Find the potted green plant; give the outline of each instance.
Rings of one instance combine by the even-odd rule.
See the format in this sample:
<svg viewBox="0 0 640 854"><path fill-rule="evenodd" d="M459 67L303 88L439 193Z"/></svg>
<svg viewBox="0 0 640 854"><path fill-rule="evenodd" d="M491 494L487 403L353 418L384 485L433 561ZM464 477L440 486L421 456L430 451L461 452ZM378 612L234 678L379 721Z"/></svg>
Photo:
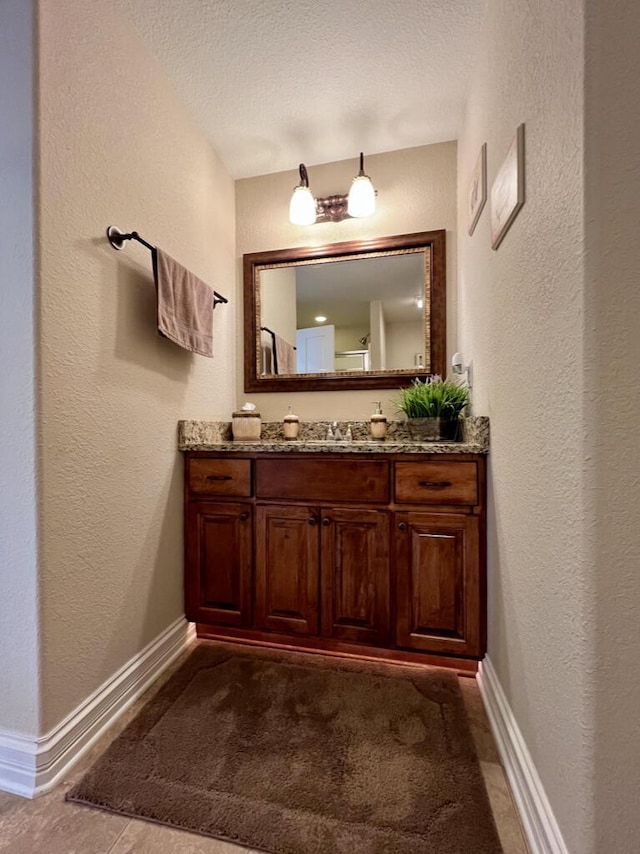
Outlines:
<svg viewBox="0 0 640 854"><path fill-rule="evenodd" d="M422 441L436 441L442 439L458 440L460 431L460 419L469 402L469 389L453 381L443 380L436 375L423 381L416 378L409 387L401 389L396 400L397 409L406 415L409 434L412 439Z"/></svg>

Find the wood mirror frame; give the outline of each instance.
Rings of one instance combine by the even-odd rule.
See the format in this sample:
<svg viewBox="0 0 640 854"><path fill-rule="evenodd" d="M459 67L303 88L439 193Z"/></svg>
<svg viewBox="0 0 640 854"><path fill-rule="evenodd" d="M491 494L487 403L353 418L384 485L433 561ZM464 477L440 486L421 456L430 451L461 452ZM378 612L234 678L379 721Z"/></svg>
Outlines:
<svg viewBox="0 0 640 854"><path fill-rule="evenodd" d="M243 258L244 311L244 392L313 391L393 388L408 384L416 377L423 379L433 374L446 375L446 231L442 229L426 232L329 244L323 246L294 248L245 254ZM429 370L417 369L352 372L345 375L319 373L281 376L259 374L258 369L258 355L260 351L260 334L258 316L259 299L257 295L258 271L265 265L283 265L339 257L358 256L405 249L413 250L422 248L427 252L430 262L430 278L425 316L429 318Z"/></svg>

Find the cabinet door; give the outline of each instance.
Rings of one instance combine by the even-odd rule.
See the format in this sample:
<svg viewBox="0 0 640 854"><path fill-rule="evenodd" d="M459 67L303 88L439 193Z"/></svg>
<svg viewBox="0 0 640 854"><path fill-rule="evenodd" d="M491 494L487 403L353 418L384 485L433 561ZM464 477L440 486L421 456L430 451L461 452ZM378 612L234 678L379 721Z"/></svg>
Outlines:
<svg viewBox="0 0 640 854"><path fill-rule="evenodd" d="M321 515L322 634L326 637L383 646L389 644L389 516L387 512L362 509L334 509L322 508Z"/></svg>
<svg viewBox="0 0 640 854"><path fill-rule="evenodd" d="M318 510L313 508L272 505L258 505L257 510L255 604L255 627L299 635L318 635L318 583L319 557Z"/></svg>
<svg viewBox="0 0 640 854"><path fill-rule="evenodd" d="M481 656L483 652L482 626L485 615L481 614L481 588L479 546L479 521L477 517L451 514L407 513L396 513L395 524L397 595L397 646L427 651L449 653L458 655Z"/></svg>
<svg viewBox="0 0 640 854"><path fill-rule="evenodd" d="M250 626L252 545L252 508L250 504L197 502L188 504L187 515L185 585L186 617L191 621L230 626Z"/></svg>

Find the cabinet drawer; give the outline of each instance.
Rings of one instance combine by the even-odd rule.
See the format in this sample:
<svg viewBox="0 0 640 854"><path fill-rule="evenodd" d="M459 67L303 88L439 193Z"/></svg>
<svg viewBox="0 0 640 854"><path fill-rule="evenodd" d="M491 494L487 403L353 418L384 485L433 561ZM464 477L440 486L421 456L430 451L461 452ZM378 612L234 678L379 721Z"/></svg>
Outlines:
<svg viewBox="0 0 640 854"><path fill-rule="evenodd" d="M251 496L251 460L211 459L190 458L188 462L188 484L190 492L197 495L207 495L245 497Z"/></svg>
<svg viewBox="0 0 640 854"><path fill-rule="evenodd" d="M389 464L385 461L303 459L289 460L258 459L256 463L256 494L258 498L269 498L314 501L356 501L360 504L375 503L387 503L389 499Z"/></svg>
<svg viewBox="0 0 640 854"><path fill-rule="evenodd" d="M395 463L395 500L400 503L425 504L458 504L473 505L478 503L478 479L477 464L473 462L430 461L430 462Z"/></svg>

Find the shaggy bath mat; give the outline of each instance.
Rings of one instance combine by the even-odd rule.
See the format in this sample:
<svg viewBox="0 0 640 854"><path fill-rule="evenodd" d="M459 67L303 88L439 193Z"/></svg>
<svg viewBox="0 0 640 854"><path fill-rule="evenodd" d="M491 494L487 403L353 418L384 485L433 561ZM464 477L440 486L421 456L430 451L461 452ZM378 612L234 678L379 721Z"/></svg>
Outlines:
<svg viewBox="0 0 640 854"><path fill-rule="evenodd" d="M497 854L501 850L455 675L444 671L361 663L324 657L240 651L202 643L68 795L69 800L231 841L275 854Z"/></svg>

